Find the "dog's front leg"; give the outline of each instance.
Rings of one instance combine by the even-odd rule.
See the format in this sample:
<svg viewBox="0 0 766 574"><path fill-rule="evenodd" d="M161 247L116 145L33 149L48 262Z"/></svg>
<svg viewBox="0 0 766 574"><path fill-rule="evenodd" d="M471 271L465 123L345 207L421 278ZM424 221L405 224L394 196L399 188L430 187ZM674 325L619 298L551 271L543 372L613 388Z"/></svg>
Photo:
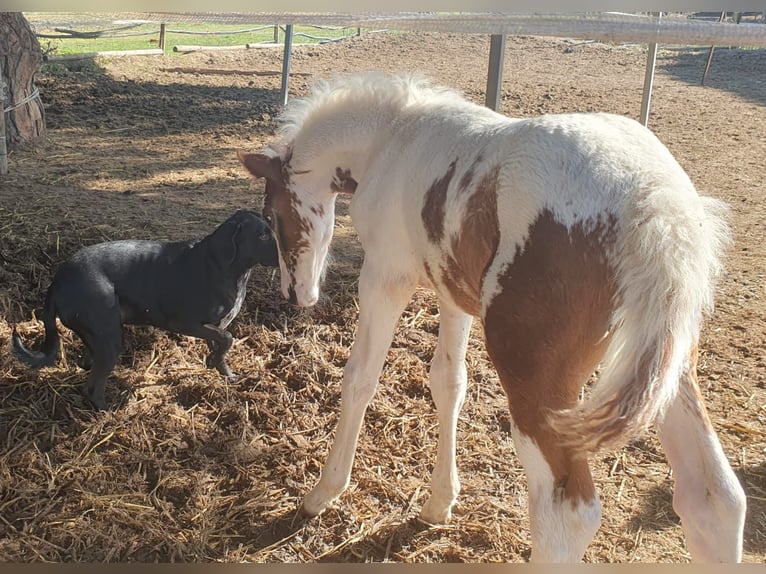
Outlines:
<svg viewBox="0 0 766 574"><path fill-rule="evenodd" d="M231 347L233 342L233 336L229 332L224 330L213 324L206 324L202 326L204 333L196 336L204 338L210 351L210 353L206 359L206 367L217 369L221 374L230 379L236 379L236 374L232 372L225 360L225 356Z"/></svg>

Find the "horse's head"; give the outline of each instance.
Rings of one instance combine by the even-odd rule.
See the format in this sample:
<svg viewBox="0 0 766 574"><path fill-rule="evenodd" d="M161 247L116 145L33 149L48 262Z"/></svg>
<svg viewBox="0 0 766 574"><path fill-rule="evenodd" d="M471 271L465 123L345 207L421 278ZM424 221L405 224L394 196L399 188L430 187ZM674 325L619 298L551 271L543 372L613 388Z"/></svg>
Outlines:
<svg viewBox="0 0 766 574"><path fill-rule="evenodd" d="M329 247L332 238L334 223L335 194L349 184L342 178L325 175L310 171L296 171L291 164L292 154L287 150L280 152L268 148L258 153L237 152L240 161L253 176L266 179L263 215L271 227L277 239L280 263L281 288L283 295L292 302L305 307L312 306L318 299L320 282L324 273Z"/></svg>

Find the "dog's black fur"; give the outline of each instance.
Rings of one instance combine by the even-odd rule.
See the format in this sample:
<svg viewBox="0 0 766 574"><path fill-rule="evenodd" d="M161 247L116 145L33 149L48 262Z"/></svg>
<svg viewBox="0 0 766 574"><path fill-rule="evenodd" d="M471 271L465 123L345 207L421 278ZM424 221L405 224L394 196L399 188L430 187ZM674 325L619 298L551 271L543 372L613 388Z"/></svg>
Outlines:
<svg viewBox="0 0 766 574"><path fill-rule="evenodd" d="M83 248L57 270L47 293L43 314L45 338L41 351L32 351L25 348L17 332L13 333L12 348L15 356L30 367L36 368L53 364L57 358L59 336L56 325L56 316L83 340L90 370L85 393L98 410L106 407L104 385L122 350L122 324L150 325L174 332L205 339L210 351L205 364L228 377L234 376L225 361L225 355L232 345L232 335L225 330L240 310L251 271L255 265L278 266L278 254L275 240L268 225L255 211L239 210L211 234L200 240L173 242L130 240L107 242Z"/></svg>

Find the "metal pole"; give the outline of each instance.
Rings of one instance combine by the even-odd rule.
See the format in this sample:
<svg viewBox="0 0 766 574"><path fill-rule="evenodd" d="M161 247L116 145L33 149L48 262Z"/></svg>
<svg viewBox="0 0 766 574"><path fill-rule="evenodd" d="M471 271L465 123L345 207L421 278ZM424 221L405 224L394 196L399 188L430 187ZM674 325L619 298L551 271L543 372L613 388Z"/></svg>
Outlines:
<svg viewBox="0 0 766 574"><path fill-rule="evenodd" d="M279 43L279 24L275 24L274 29L274 36L273 41L275 44Z"/></svg>
<svg viewBox="0 0 766 574"><path fill-rule="evenodd" d="M701 80L700 85L704 85L707 76L711 65L714 53L715 46L711 46Z"/></svg>
<svg viewBox="0 0 766 574"><path fill-rule="evenodd" d="M658 46L656 42L648 45L647 61L646 65L640 116L640 120L643 125L647 126L652 93L657 51ZM657 15L661 18L661 12Z"/></svg>
<svg viewBox="0 0 766 574"><path fill-rule="evenodd" d="M162 22L160 25L159 41L158 46L164 53L166 42L166 23Z"/></svg>
<svg viewBox="0 0 766 574"><path fill-rule="evenodd" d="M649 45L645 74L640 116L640 120L643 125L647 127L652 92L657 50L657 43L653 43Z"/></svg>
<svg viewBox="0 0 766 574"><path fill-rule="evenodd" d="M704 85L707 76L711 65L714 53L715 46L711 46L708 56L703 74L700 85ZM722 11L718 21L719 23L725 20L726 11Z"/></svg>
<svg viewBox="0 0 766 574"><path fill-rule="evenodd" d="M491 37L485 104L489 108L496 111L498 110L501 95L502 79L502 71L504 56L506 39L504 35L492 35Z"/></svg>
<svg viewBox="0 0 766 574"><path fill-rule="evenodd" d="M288 93L288 88L290 71L292 43L293 37L293 24L287 24L285 30L285 39L283 57L282 79L281 86L281 101L283 106L287 105Z"/></svg>

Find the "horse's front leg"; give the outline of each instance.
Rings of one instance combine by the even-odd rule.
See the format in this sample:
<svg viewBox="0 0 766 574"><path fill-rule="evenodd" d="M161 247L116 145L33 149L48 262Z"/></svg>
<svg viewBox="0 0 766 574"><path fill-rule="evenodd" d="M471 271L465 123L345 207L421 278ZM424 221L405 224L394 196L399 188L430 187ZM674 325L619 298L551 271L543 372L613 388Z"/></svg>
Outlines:
<svg viewBox="0 0 766 574"><path fill-rule="evenodd" d="M440 318L439 337L432 362L429 376L432 396L438 413L439 433L436 461L432 477L431 496L421 510L420 519L432 524L446 523L451 515L451 508L460 491L460 485L455 458L457 421L459 413L464 401L467 382L465 356L473 317L442 302L440 302Z"/></svg>
<svg viewBox="0 0 766 574"><path fill-rule="evenodd" d="M365 260L359 280L359 322L356 336L344 371L341 394L341 410L333 444L317 485L308 493L303 502L303 512L312 516L319 514L346 489L349 483L357 442L366 408L374 394L397 323L417 284L409 276L384 276Z"/></svg>

